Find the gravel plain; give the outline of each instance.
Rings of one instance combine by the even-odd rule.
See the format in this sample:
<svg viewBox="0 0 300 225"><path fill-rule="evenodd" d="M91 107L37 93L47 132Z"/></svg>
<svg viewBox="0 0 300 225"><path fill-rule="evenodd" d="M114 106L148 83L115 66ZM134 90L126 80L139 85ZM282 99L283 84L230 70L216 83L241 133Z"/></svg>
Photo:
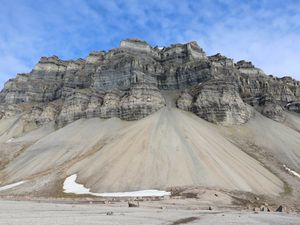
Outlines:
<svg viewBox="0 0 300 225"><path fill-rule="evenodd" d="M0 201L0 224L7 225L88 225L101 224L105 225L112 224L120 224L139 225L143 224L152 225L169 225L188 224L211 225L217 224L228 225L238 224L257 225L277 224L280 225L300 225L300 215L295 213L257 212L248 211L220 210L199 210L177 207L176 204L169 207L160 207L161 202L143 202L139 208L128 208L127 203L125 202L102 205L96 204L85 204L45 202L15 201Z"/></svg>

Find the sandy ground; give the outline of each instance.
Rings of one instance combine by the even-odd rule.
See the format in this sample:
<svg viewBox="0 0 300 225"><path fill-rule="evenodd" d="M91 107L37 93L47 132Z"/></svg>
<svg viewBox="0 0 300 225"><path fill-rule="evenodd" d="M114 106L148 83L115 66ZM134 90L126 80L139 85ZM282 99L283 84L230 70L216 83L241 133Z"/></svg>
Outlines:
<svg viewBox="0 0 300 225"><path fill-rule="evenodd" d="M69 175L78 174L77 182L97 193L108 192L115 192L134 191L151 189L164 190L169 187L180 186L204 186L252 192L260 194L278 194L284 191L284 186L282 181L257 161L220 134L218 127L199 118L191 113L174 108L165 107L156 113L138 121L128 122L122 121L116 118L105 120L97 119L81 119L63 128L48 134L44 132L45 136L36 141L13 160L0 173L0 179L4 180L3 185L18 182L22 180L35 180L54 171L60 172L62 181ZM10 145L22 142L31 142L34 135L27 134L8 143ZM41 188L32 186L33 191Z"/></svg>
<svg viewBox="0 0 300 225"><path fill-rule="evenodd" d="M298 201L299 205L300 193L300 178L287 171L286 167L294 171L298 174L300 173L300 115L286 112L286 120L282 123L278 123L259 114L259 113L247 123L241 126L224 127L220 127L220 131L225 134L225 136L251 156L259 161L267 168L279 177L285 182L286 186L285 188L288 193L292 194L291 201Z"/></svg>
<svg viewBox="0 0 300 225"><path fill-rule="evenodd" d="M269 156L273 156L284 164L293 169L300 172L300 116L296 116L290 113L286 113L286 119L284 123L279 123L267 118L263 116L256 112L256 116L247 123L241 126L233 126L229 128L221 127L222 130L232 131L232 135L231 139L237 139L240 141L246 140L249 146L254 145L262 149L266 152L265 157Z"/></svg>
<svg viewBox="0 0 300 225"><path fill-rule="evenodd" d="M164 205L160 202L143 202L139 208L128 208L127 203L118 203L105 205L87 204L44 203L15 201L0 201L0 224L7 225L31 225L35 224L42 225L86 225L99 224L104 225L108 224L137 225L145 224L150 225L175 225L182 224L215 225L219 224L226 225L240 225L244 224L251 225L300 225L300 214L290 213L260 212L256 213L249 211L217 210L198 210L178 207L175 205Z"/></svg>

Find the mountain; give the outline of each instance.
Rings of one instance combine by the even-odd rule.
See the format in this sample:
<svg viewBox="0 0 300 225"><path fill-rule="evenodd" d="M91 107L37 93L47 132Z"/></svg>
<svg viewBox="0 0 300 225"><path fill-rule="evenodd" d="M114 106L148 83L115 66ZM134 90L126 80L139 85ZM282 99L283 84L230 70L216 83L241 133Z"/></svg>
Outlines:
<svg viewBox="0 0 300 225"><path fill-rule="evenodd" d="M77 182L83 184L94 192L107 192L130 191L190 186L200 186L274 196L285 193L292 198L300 195L300 179L290 171L300 172L300 82L290 77L279 78L266 74L251 63L243 60L236 62L219 54L208 57L195 41L185 44L175 44L165 48L152 47L145 41L134 39L127 39L121 42L120 47L106 52L98 51L90 53L86 59L64 61L55 56L42 58L30 73L17 75L15 79L8 80L0 94L0 186L22 181L27 181L20 186L0 191L0 195L15 194L22 194L42 196L57 196L62 194L63 181L72 174L78 174Z"/></svg>

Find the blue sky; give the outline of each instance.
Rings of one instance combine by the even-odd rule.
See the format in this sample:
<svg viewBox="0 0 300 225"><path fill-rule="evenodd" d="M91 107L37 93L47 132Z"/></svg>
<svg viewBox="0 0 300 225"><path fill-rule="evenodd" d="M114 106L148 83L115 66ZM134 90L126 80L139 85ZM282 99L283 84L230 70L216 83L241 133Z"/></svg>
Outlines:
<svg viewBox="0 0 300 225"><path fill-rule="evenodd" d="M201 47L210 55L219 52L235 60L244 59L252 61L256 66L261 68L268 74L273 74L279 76L290 75L300 80L300 1L294 0L202 0L179 1L175 0L83 0L0 0L0 88L7 79L14 77L16 73L29 72L37 62L41 56L56 55L63 59L85 58L91 50L107 50L118 46L120 41L125 38L132 37L143 39L147 41L152 45L166 46L172 43L182 43L196 40Z"/></svg>

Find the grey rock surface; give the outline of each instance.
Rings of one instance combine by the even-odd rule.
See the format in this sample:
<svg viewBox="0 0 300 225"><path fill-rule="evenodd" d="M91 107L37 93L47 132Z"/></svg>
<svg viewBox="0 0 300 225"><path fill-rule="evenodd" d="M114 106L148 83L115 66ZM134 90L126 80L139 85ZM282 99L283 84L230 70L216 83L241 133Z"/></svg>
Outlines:
<svg viewBox="0 0 300 225"><path fill-rule="evenodd" d="M156 86L152 85L139 84L133 86L130 90L122 99L120 103L120 114L122 119L129 120L135 120L140 119L146 116L155 112L166 105L165 101L159 90Z"/></svg>
<svg viewBox="0 0 300 225"><path fill-rule="evenodd" d="M232 82L224 80L210 80L193 88L191 92L194 97L191 110L200 117L205 119L210 122L220 123L225 125L242 124L247 122L250 118L251 114L251 110L249 106L245 104L238 93L238 89L236 84Z"/></svg>
<svg viewBox="0 0 300 225"><path fill-rule="evenodd" d="M147 42L136 39L127 39L121 42L120 47L107 51L95 51L90 53L86 59L68 60L61 60L56 56L42 57L30 73L26 74L20 74L6 82L4 87L0 94L0 119L23 113L24 120L33 122L37 125L55 121L58 126L63 126L78 119L96 117L105 118L118 117L125 120L136 120L152 114L167 104L166 99L162 96L162 91L178 91L176 102L178 108L192 112L209 121L226 125L247 123L251 115L250 105L256 110L266 116L279 122L284 120L284 109L299 113L300 89L300 82L290 77L277 78L266 74L251 63L243 60L236 63L231 59L219 54L208 57L195 41L185 44L175 44L168 47L160 48L150 46Z"/></svg>

